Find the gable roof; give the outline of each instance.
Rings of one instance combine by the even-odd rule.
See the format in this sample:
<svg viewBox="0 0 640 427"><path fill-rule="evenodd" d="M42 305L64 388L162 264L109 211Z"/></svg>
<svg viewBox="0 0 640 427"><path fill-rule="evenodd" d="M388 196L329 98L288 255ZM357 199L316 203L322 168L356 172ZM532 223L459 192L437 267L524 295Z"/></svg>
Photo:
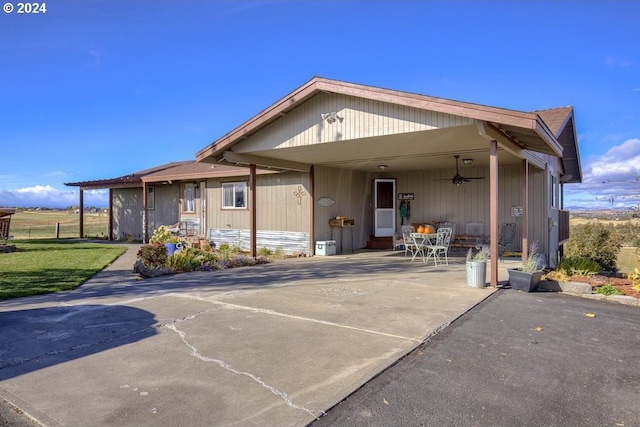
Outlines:
<svg viewBox="0 0 640 427"><path fill-rule="evenodd" d="M440 98L417 94L314 77L314 78L228 133L196 153L196 160L202 162L215 162L221 159L224 152L229 150L232 146L276 120L317 94L323 92L357 97L410 107L465 117L493 124L497 129L523 148L557 156L562 156L562 147L543 119L536 112L523 112Z"/></svg>
<svg viewBox="0 0 640 427"><path fill-rule="evenodd" d="M574 116L572 107L571 106L537 111L540 116L548 125L550 129L563 148L562 162L565 170L562 183L578 183L582 182L582 175L579 149L575 132Z"/></svg>

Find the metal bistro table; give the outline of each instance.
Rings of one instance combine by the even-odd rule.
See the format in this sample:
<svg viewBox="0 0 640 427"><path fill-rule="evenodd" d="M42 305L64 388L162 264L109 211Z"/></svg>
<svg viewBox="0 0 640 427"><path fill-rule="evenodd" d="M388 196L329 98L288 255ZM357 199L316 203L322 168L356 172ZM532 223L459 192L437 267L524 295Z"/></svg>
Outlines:
<svg viewBox="0 0 640 427"><path fill-rule="evenodd" d="M332 229L332 240L336 240L334 237L334 230L339 228L340 232L340 249L339 253L343 253L343 234L344 234L343 230L346 228L350 230L351 248L351 252L353 252L353 229L355 226L355 219L345 218L337 219L332 219L328 222Z"/></svg>
<svg viewBox="0 0 640 427"><path fill-rule="evenodd" d="M420 254L422 260L425 264L427 261L426 246L435 244L437 237L437 233L419 233L415 232L410 234L416 245L416 249L411 260L412 263L416 257Z"/></svg>

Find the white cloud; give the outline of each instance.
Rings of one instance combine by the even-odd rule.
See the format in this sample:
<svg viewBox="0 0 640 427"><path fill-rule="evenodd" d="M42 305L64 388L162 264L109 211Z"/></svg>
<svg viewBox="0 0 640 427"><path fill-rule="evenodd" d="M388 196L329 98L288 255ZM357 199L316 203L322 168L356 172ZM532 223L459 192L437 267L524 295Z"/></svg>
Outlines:
<svg viewBox="0 0 640 427"><path fill-rule="evenodd" d="M49 185L36 185L34 186L16 189L6 189L0 188L0 206L11 207L32 207L65 208L71 206L77 206L79 203L79 191L75 190L61 191ZM84 206L108 207L108 190L91 190L84 192Z"/></svg>
<svg viewBox="0 0 640 427"><path fill-rule="evenodd" d="M622 208L636 206L640 200L640 139L630 139L619 145L610 148L604 155L587 159L583 163L583 184L565 186L565 206L570 207L610 208L615 207Z"/></svg>

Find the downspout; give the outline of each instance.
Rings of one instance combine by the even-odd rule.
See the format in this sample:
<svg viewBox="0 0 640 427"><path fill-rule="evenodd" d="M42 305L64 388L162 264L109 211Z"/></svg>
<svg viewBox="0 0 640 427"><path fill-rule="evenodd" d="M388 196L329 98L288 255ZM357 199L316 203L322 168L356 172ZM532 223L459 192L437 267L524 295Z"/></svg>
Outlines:
<svg viewBox="0 0 640 427"><path fill-rule="evenodd" d="M249 203L250 225L250 255L254 258L257 254L257 250L256 245L257 235L256 224L257 226L256 205L256 164L250 164L250 174Z"/></svg>

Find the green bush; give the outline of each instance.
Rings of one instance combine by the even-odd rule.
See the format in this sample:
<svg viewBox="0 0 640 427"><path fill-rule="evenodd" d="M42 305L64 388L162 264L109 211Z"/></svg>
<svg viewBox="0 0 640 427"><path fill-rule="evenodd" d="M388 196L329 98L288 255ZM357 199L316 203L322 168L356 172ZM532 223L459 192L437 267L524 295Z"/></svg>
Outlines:
<svg viewBox="0 0 640 427"><path fill-rule="evenodd" d="M221 258L225 260L230 260L237 255L239 255L241 252L240 248L236 246L226 243L221 243L219 247L217 249L219 253Z"/></svg>
<svg viewBox="0 0 640 427"><path fill-rule="evenodd" d="M615 225L615 229L616 233L620 236L621 243L626 246L633 246L637 247L640 246L640 224L631 222L623 222Z"/></svg>
<svg viewBox="0 0 640 427"><path fill-rule="evenodd" d="M152 244L141 246L137 254L137 256L142 262L145 266L150 268L163 266L166 264L168 256L167 255L167 251L163 243L159 243Z"/></svg>
<svg viewBox="0 0 640 427"><path fill-rule="evenodd" d="M569 276L577 275L584 276L592 275L600 272L602 268L599 263L596 262L589 259L577 257L563 257L556 267L556 270L564 273Z"/></svg>
<svg viewBox="0 0 640 427"><path fill-rule="evenodd" d="M265 256L269 256L273 255L273 251L270 249L266 247L263 247L258 250L258 255Z"/></svg>
<svg viewBox="0 0 640 427"><path fill-rule="evenodd" d="M608 295L606 296L613 295L622 295L623 293L619 290L610 284L606 284L606 285L596 287L594 290L597 294Z"/></svg>
<svg viewBox="0 0 640 427"><path fill-rule="evenodd" d="M616 261L622 245L621 236L617 233L613 227L604 225L599 223L589 223L575 226L571 231L571 236L566 246L566 256L571 257L582 258L597 262L604 269L614 271L616 270Z"/></svg>

